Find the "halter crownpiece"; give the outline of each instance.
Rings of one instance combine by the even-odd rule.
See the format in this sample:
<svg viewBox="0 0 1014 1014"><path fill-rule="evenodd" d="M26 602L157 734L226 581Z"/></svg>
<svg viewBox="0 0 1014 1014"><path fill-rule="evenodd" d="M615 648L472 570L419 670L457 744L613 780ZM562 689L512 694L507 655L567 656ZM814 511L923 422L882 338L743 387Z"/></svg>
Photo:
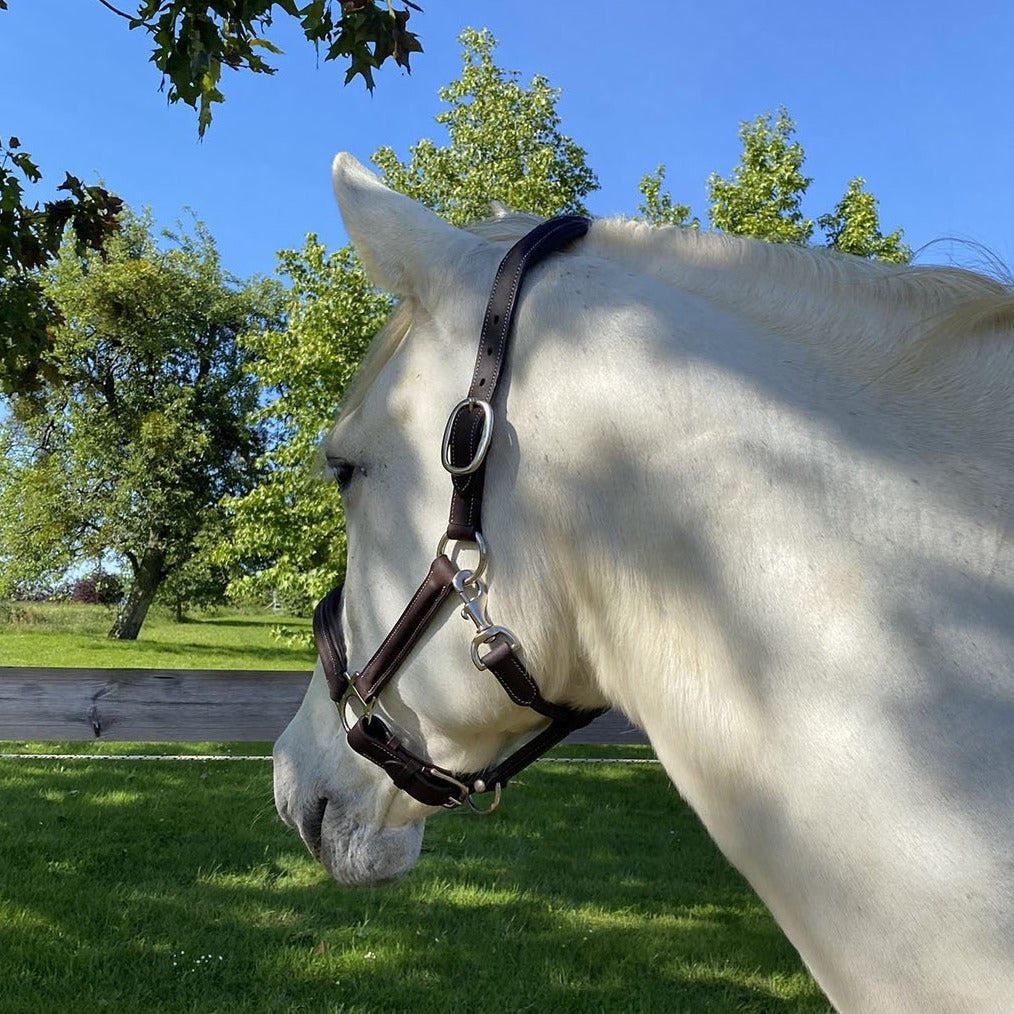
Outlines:
<svg viewBox="0 0 1014 1014"><path fill-rule="evenodd" d="M515 244L500 263L486 307L475 366L467 396L451 411L441 447L441 461L452 478L453 490L448 525L428 574L383 642L360 672L349 674L341 621L343 594L341 585L330 592L317 606L313 619L314 635L332 700L336 705L351 748L383 768L396 785L424 804L452 808L466 803L477 812L491 812L499 803L501 789L512 777L569 734L609 709L583 710L546 701L518 653L521 644L508 628L491 623L486 612L487 589L481 578L486 563L487 545L480 528L486 459L495 428L493 400L507 357L521 285L530 269L570 241L586 234L590 223L584 216L564 216L541 223ZM453 592L462 600L462 615L476 626L470 653L476 669L490 671L516 705L528 707L549 719L549 724L507 757L479 772L455 773L414 755L374 712L377 699ZM474 544L480 557L472 570L459 568L445 552L449 542ZM473 795L493 791L493 803L484 811L475 806ZM350 707L360 710L355 722L348 721Z"/></svg>

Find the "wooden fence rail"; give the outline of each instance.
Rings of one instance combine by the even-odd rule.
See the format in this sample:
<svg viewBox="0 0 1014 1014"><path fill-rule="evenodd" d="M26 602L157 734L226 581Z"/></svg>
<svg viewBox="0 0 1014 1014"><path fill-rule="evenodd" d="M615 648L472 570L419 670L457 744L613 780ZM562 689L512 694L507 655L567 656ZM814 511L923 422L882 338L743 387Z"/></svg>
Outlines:
<svg viewBox="0 0 1014 1014"><path fill-rule="evenodd" d="M257 671L12 667L0 666L0 740L268 741L277 738L299 706L311 674L306 671ZM620 712L613 711L570 736L570 742L597 743L645 743L643 736Z"/></svg>

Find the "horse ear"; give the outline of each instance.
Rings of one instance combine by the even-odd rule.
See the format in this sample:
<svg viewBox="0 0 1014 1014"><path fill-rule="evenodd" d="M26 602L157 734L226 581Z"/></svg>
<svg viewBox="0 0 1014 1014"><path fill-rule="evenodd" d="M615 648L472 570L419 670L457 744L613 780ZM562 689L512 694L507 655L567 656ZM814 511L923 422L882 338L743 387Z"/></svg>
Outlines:
<svg viewBox="0 0 1014 1014"><path fill-rule="evenodd" d="M481 240L448 224L427 208L390 189L351 155L342 153L335 157L333 165L333 183L335 194L347 232L372 281L380 288L399 296L414 295L424 300L437 264L443 266L442 276L446 281L446 266L461 256L467 256Z"/></svg>

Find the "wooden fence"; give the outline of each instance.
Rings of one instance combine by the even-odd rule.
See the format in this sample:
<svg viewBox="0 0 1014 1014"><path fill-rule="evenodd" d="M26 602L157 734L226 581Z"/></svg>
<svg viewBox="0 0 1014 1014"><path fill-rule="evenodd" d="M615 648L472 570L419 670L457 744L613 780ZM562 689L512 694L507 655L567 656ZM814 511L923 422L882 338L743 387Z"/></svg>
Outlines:
<svg viewBox="0 0 1014 1014"><path fill-rule="evenodd" d="M277 738L298 707L311 675L305 671L228 671L220 670L29 668L0 666L0 740L266 741ZM613 711L571 735L570 741L588 743L645 743L643 736L620 712Z"/></svg>

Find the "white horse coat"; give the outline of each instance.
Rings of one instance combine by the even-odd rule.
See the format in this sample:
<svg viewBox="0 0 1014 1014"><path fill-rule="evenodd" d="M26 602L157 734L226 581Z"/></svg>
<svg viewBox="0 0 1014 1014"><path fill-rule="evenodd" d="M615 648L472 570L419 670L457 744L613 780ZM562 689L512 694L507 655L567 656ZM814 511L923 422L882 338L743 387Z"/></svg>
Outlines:
<svg viewBox="0 0 1014 1014"><path fill-rule="evenodd" d="M524 657L548 699L584 707L616 704L644 729L667 771L730 861L749 879L841 1014L1014 1012L1014 547L1014 299L1001 286L962 272L876 265L817 252L620 221L598 221L583 240L535 270L523 298L488 466L484 531L490 547L490 611L522 640ZM350 235L377 284L404 298L327 443L326 454L343 471L350 543L344 624L352 670L367 661L427 569L446 518L449 482L438 461L443 423L467 386L486 297L505 245L532 224L509 218L463 233L386 188L349 156L338 156L334 187ZM275 748L277 809L339 880L370 883L402 874L417 858L427 809L394 788L379 769L349 752L318 668L303 705ZM382 697L383 712L414 749L447 768L477 771L538 722L468 660L469 631L450 608Z"/></svg>

